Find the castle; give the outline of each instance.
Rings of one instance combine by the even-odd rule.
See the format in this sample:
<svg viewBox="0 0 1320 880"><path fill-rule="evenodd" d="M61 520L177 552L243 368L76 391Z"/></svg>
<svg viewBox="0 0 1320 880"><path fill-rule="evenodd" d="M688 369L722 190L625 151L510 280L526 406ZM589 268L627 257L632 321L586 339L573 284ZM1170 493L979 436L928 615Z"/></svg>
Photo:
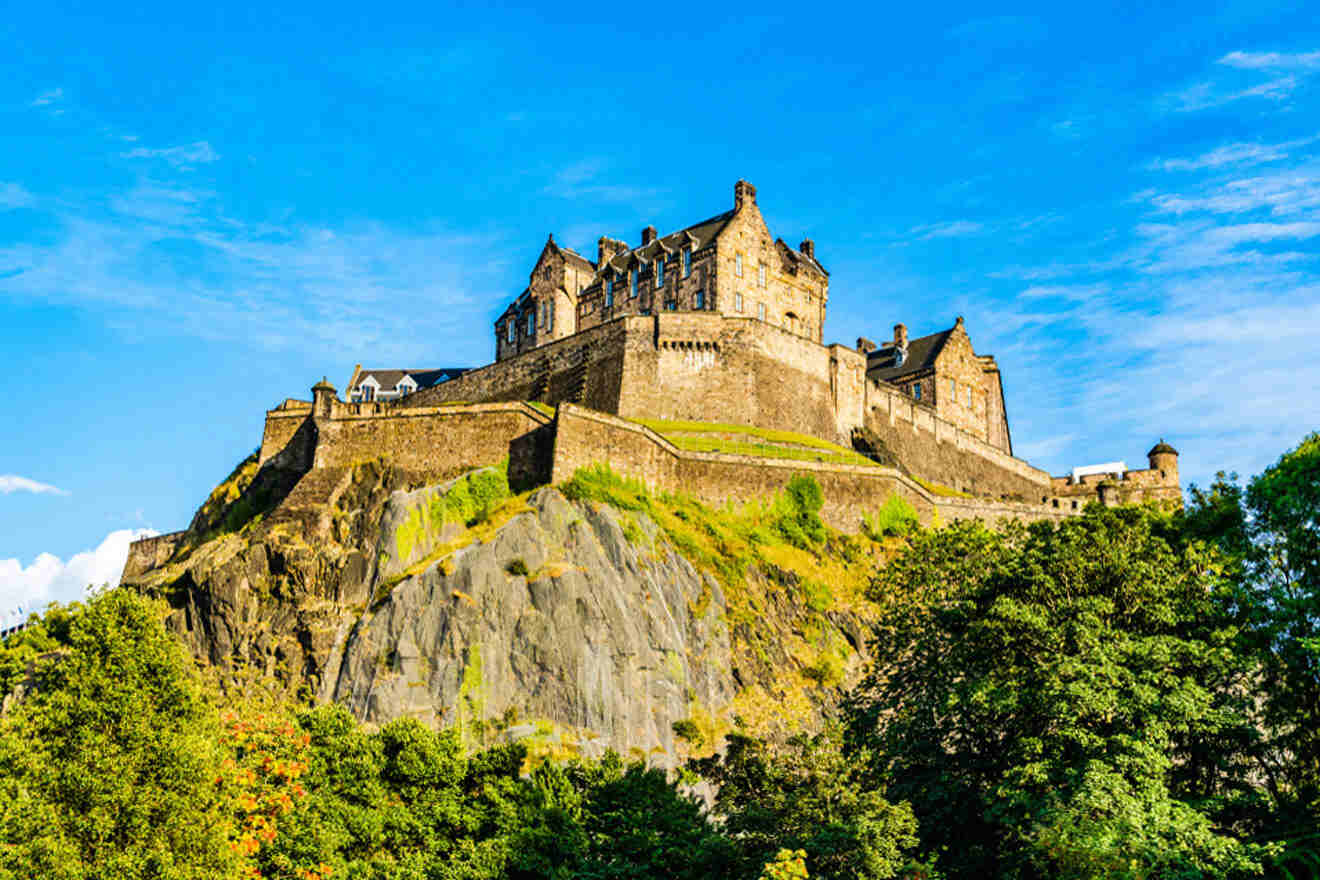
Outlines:
<svg viewBox="0 0 1320 880"><path fill-rule="evenodd" d="M738 180L731 210L665 236L648 226L635 247L601 236L594 261L548 238L523 290L494 322L495 360L475 370L397 371L355 369L344 401L327 381L316 384L312 401L289 400L267 413L261 463L310 470L339 467L378 455L433 478L509 458L511 475L529 483L563 480L578 466L601 461L662 488L685 489L714 503L758 497L779 489L793 473L811 472L827 491L826 518L850 530L894 493L908 499L923 516L1052 519L1072 515L1089 500L1181 502L1176 451L1162 441L1149 451L1147 469L1053 476L1014 456L999 367L992 356L976 352L962 317L940 331L910 339L902 322L882 345L860 337L853 346L823 342L830 276L809 238L795 248L772 236L758 206L755 186Z"/></svg>

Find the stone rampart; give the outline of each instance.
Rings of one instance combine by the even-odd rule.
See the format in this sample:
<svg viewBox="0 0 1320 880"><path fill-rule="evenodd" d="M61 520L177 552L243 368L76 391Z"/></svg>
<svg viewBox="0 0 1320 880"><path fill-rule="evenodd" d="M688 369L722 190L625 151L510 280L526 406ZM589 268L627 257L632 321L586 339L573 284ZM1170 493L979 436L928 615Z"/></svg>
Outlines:
<svg viewBox="0 0 1320 880"><path fill-rule="evenodd" d="M259 464L264 464L272 457L285 448L312 411L312 403L290 399L274 409L267 411L259 457Z"/></svg>
<svg viewBox="0 0 1320 880"><path fill-rule="evenodd" d="M564 404L557 413L551 481L565 482L580 468L603 462L620 474L640 480L659 490L686 492L712 505L763 500L782 490L795 474L808 474L820 483L826 500L821 515L835 529L856 533L865 514L876 512L895 494L911 503L924 523L930 523L937 512L942 521L979 518L991 523L1003 518L1057 521L1071 515L1073 511L1030 504L971 498L951 498L934 495L897 469L683 450L644 426L614 416Z"/></svg>
<svg viewBox="0 0 1320 880"><path fill-rule="evenodd" d="M136 540L131 543L121 578L136 577L163 565L171 558L179 542L187 531L177 531L170 533Z"/></svg>

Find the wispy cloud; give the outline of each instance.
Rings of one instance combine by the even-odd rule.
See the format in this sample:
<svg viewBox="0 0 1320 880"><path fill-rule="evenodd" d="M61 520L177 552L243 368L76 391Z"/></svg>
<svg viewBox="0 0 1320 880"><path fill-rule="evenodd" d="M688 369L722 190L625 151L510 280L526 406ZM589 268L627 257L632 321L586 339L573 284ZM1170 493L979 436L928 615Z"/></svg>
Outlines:
<svg viewBox="0 0 1320 880"><path fill-rule="evenodd" d="M174 167L182 169L219 160L220 156L207 141L198 141L193 143L167 148L154 149L142 147L138 147L120 154L124 158L162 159Z"/></svg>
<svg viewBox="0 0 1320 880"><path fill-rule="evenodd" d="M1225 89L1212 82L1202 82L1170 95L1175 109L1182 112L1193 112L1223 106L1243 99L1258 98L1280 103L1289 98L1300 83L1297 77L1289 75L1275 78L1244 89Z"/></svg>
<svg viewBox="0 0 1320 880"><path fill-rule="evenodd" d="M69 495L68 492L55 486L13 474L0 475L0 494L9 494L17 492L25 492L40 494Z"/></svg>
<svg viewBox="0 0 1320 880"><path fill-rule="evenodd" d="M62 88L55 88L41 93L30 102L30 106L38 107L51 105L56 103L63 99L64 94Z"/></svg>
<svg viewBox="0 0 1320 880"><path fill-rule="evenodd" d="M1320 51L1296 53L1259 52L1233 51L1218 59L1218 64L1241 69L1260 70L1279 70L1320 71Z"/></svg>
<svg viewBox="0 0 1320 880"><path fill-rule="evenodd" d="M346 223L333 227L243 222L227 214L218 195L205 187L193 187L180 178L144 178L131 188L74 204L51 200L47 221L59 231L56 237L0 243L0 273L8 296L86 306L109 305L144 330L156 326L202 338L237 341L262 348L305 350L345 359L368 353L387 360L435 357L428 340L439 338L463 339L450 356L481 362L489 341L463 332L474 324L485 325L489 312L506 294L495 282L504 267L502 236L491 232L452 232L441 229L399 229L372 222Z"/></svg>
<svg viewBox="0 0 1320 880"><path fill-rule="evenodd" d="M1307 138L1274 145L1254 143L1234 143L1221 146L1194 158L1156 159L1147 166L1152 170L1175 171L1193 171L1231 166L1247 167L1287 159L1292 149L1312 142L1316 138Z"/></svg>
<svg viewBox="0 0 1320 880"><path fill-rule="evenodd" d="M541 190L545 194L557 198L579 200L594 200L602 202L631 202L652 199L658 194L653 188L623 183L601 181L601 177L607 168L607 163L601 159L592 158L579 161L555 172L551 181Z"/></svg>
<svg viewBox="0 0 1320 880"><path fill-rule="evenodd" d="M911 240L922 241L937 239L965 237L980 234L985 228L981 222L967 220L950 221L913 227L906 234Z"/></svg>

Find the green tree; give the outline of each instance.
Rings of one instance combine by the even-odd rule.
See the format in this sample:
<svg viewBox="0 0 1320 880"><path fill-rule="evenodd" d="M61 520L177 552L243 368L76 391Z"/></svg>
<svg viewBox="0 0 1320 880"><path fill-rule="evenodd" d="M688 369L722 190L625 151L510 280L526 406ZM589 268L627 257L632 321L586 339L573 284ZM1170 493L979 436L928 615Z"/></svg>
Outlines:
<svg viewBox="0 0 1320 880"><path fill-rule="evenodd" d="M1186 520L1189 534L1213 542L1231 556L1238 589L1233 602L1242 630L1239 651L1252 662L1255 673L1252 689L1258 708L1254 718L1262 739L1246 751L1252 762L1249 775L1264 782L1264 803L1255 813L1260 838L1285 842L1287 850L1278 863L1281 869L1307 876L1320 876L1320 433L1313 433L1242 489L1235 478L1220 474L1207 491L1192 486Z"/></svg>
<svg viewBox="0 0 1320 880"><path fill-rule="evenodd" d="M754 877L786 848L803 851L813 876L820 878L894 878L905 865L916 842L916 823L910 806L886 802L863 760L843 752L837 729L813 736L798 735L780 748L741 734L728 736L726 754L692 761L691 768L719 787L716 805L725 829L739 848L744 876Z"/></svg>
<svg viewBox="0 0 1320 880"><path fill-rule="evenodd" d="M225 817L216 781L219 760L214 719L180 646L162 627L156 606L130 592L110 590L69 614L60 612L50 629L62 635L57 648L34 661L31 672L37 686L31 695L0 721L0 878L29 878L119 880L139 878L213 878L230 876L236 863L226 843Z"/></svg>
<svg viewBox="0 0 1320 880"><path fill-rule="evenodd" d="M1043 523L996 533L970 522L916 535L909 549L876 575L870 595L885 608L873 647L874 669L851 706L853 747L869 750L892 799L910 801L920 822L922 841L951 877L1221 877L1258 871L1261 852L1217 828L1204 810L1174 789L1174 769L1184 743L1245 726L1237 701L1225 697L1221 683L1241 679L1234 629L1225 622L1222 568L1214 551L1182 541L1177 518L1148 508L1107 509L1096 506L1056 527Z"/></svg>

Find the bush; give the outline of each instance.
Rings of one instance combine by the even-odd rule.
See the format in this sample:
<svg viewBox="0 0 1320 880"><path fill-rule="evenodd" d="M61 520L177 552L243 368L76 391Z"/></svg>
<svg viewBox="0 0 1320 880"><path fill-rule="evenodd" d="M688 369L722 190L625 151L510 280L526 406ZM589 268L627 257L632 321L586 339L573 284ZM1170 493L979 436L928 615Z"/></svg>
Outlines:
<svg viewBox="0 0 1320 880"><path fill-rule="evenodd" d="M774 505L775 520L773 527L785 541L802 549L809 549L823 542L826 536L826 527L818 514L824 503L823 491L815 478L808 475L797 475L790 480L783 494Z"/></svg>
<svg viewBox="0 0 1320 880"><path fill-rule="evenodd" d="M527 577L530 572L526 563L521 557L511 560L506 566L506 570L510 575L523 577Z"/></svg>
<svg viewBox="0 0 1320 880"><path fill-rule="evenodd" d="M885 537L903 537L919 527L918 515L912 505L897 494L891 494L882 508L874 515L863 515L863 529L867 536L878 541Z"/></svg>

